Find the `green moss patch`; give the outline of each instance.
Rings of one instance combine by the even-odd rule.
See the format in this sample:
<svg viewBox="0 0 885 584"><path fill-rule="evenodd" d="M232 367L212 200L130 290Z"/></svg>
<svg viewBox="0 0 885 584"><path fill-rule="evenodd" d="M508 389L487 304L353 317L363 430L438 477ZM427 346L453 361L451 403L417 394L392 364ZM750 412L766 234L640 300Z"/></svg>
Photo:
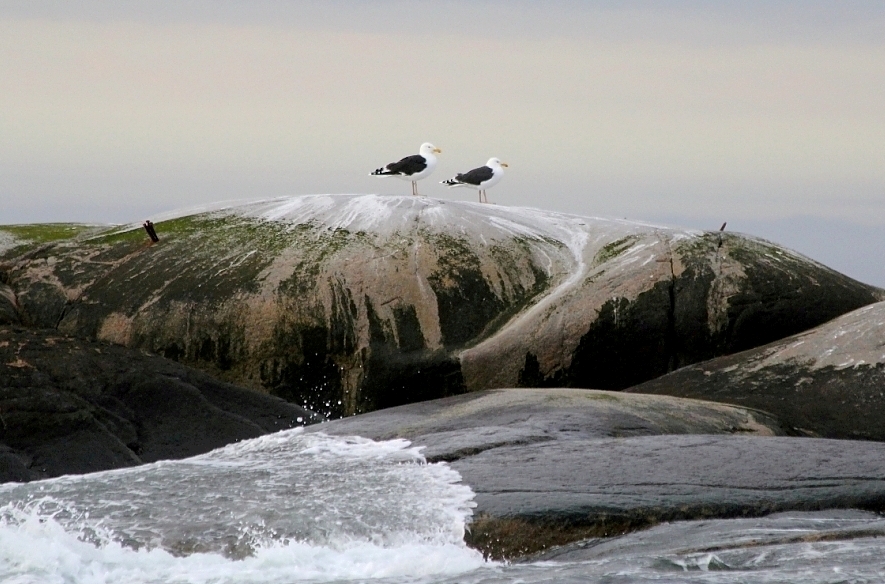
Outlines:
<svg viewBox="0 0 885 584"><path fill-rule="evenodd" d="M43 243L73 238L85 232L96 229L95 226L79 224L61 223L51 223L49 224L32 224L10 225L0 225L0 231L6 232L18 239L40 243Z"/></svg>
<svg viewBox="0 0 885 584"><path fill-rule="evenodd" d="M636 235L630 235L609 243L602 247L597 253L594 258L594 264L599 265L617 257L621 255L629 249L640 237Z"/></svg>
<svg viewBox="0 0 885 584"><path fill-rule="evenodd" d="M48 224L30 224L0 225L0 234L6 234L12 238L12 246L5 251L0 248L0 256L14 257L44 244L73 239L85 233L101 229L93 225L66 223L50 223Z"/></svg>

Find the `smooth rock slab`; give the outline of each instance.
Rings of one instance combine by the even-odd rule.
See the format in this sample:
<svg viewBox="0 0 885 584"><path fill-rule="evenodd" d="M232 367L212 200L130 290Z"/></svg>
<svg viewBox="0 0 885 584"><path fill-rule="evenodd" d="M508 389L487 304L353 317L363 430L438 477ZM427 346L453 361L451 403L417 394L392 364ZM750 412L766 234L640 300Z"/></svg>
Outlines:
<svg viewBox="0 0 885 584"><path fill-rule="evenodd" d="M757 516L788 510L808 511L837 508L885 509L885 444L792 437L669 435L613 439L573 440L497 448L450 463L476 493L477 506L468 542L493 557L513 557L584 538L616 535L664 521Z"/></svg>
<svg viewBox="0 0 885 584"><path fill-rule="evenodd" d="M762 347L689 366L627 390L631 392L688 397L763 409L775 415L796 433L815 436L885 441L885 306L885 302L880 302L849 313L811 330Z"/></svg>
<svg viewBox="0 0 885 584"><path fill-rule="evenodd" d="M885 537L885 519L879 514L855 510L828 510L816 512L790 512L773 514L767 517L677 522L659 525L644 531L613 538L587 540L567 545L533 557L531 561L581 562L586 571L601 577L615 573L635 575L637 580L646 581L656 577L665 579L674 572L727 572L738 571L740 582L833 582L827 575L847 581L869 581L856 575L858 571L881 574L882 538Z"/></svg>
<svg viewBox="0 0 885 584"><path fill-rule="evenodd" d="M452 461L504 446L579 439L668 434L723 434L742 433L772 436L785 434L776 419L763 412L700 401L602 391L562 388L547 389L506 389L485 391L398 407L313 426L307 430L339 435L358 435L378 440L405 438L417 445L426 445L424 453L429 461Z"/></svg>
<svg viewBox="0 0 885 584"><path fill-rule="evenodd" d="M612 536L671 520L760 516L778 511L841 508L885 509L885 444L787 437L775 418L760 411L707 402L628 393L556 388L493 390L394 408L312 426L304 430L381 439L406 438L422 446L429 461L447 460L476 494L477 507L466 541L494 558L517 557L586 538Z"/></svg>

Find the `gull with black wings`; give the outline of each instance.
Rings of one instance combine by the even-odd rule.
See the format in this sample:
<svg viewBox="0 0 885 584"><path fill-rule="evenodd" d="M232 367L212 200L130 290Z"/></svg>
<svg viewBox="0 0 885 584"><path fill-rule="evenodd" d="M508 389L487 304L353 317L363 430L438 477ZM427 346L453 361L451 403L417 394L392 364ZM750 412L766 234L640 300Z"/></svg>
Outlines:
<svg viewBox="0 0 885 584"><path fill-rule="evenodd" d="M485 166L479 167L471 170L465 173L459 173L453 178L440 182L451 187L457 187L461 186L466 187L473 188L479 191L479 202L483 202L488 203L486 189L491 187L498 183L503 176L504 170L509 165L494 157L489 159Z"/></svg>
<svg viewBox="0 0 885 584"><path fill-rule="evenodd" d="M381 168L376 169L370 176L395 177L411 181L412 185L412 194L416 196L419 194L417 190L417 181L423 179L433 172L437 163L436 153L441 153L441 150L430 143L423 143L419 150L419 154L408 156L396 162L392 162Z"/></svg>

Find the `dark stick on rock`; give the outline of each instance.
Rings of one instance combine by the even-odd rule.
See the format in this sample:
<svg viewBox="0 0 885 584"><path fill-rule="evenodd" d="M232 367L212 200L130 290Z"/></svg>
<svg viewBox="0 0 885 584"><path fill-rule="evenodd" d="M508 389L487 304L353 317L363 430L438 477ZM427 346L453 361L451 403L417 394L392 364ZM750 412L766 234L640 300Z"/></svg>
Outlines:
<svg viewBox="0 0 885 584"><path fill-rule="evenodd" d="M159 239L154 228L154 225L149 219L142 224L145 230L151 239L152 243L158 243Z"/></svg>
<svg viewBox="0 0 885 584"><path fill-rule="evenodd" d="M719 230L718 241L718 247L721 248L722 244L722 235L721 235L725 228L727 224L727 222L723 222L723 223Z"/></svg>

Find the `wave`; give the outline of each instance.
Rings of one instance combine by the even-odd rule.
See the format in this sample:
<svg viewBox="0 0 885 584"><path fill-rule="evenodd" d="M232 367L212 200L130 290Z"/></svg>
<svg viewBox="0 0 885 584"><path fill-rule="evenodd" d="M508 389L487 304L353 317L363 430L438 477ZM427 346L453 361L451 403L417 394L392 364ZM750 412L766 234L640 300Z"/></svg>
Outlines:
<svg viewBox="0 0 885 584"><path fill-rule="evenodd" d="M464 525L473 510L473 493L446 464L428 464L418 449L402 439L383 442L305 433L296 429L241 442L191 459L160 462L139 467L0 487L0 582L272 582L319 581L455 575L485 565L481 555L463 544Z"/></svg>

